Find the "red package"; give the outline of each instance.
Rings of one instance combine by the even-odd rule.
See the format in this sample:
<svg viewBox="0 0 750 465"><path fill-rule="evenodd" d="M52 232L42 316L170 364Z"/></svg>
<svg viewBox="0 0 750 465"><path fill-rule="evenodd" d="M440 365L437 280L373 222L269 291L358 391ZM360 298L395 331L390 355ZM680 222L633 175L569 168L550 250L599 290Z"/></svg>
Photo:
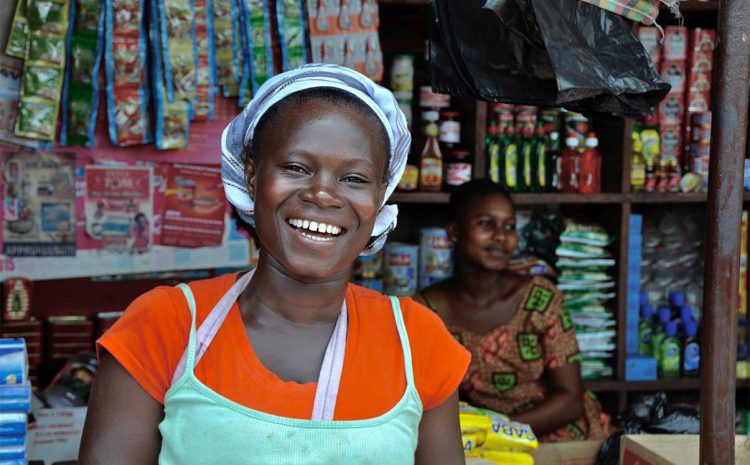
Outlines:
<svg viewBox="0 0 750 465"><path fill-rule="evenodd" d="M711 110L711 92L694 92L690 91L687 95L686 104L686 110L688 114L692 113L701 112L707 112Z"/></svg>
<svg viewBox="0 0 750 465"><path fill-rule="evenodd" d="M684 120L685 109L684 96L681 94L675 94L669 93L660 103L658 109L660 126L680 125Z"/></svg>
<svg viewBox="0 0 750 465"><path fill-rule="evenodd" d="M710 72L692 71L688 73L687 92L711 92L712 73Z"/></svg>
<svg viewBox="0 0 750 465"><path fill-rule="evenodd" d="M699 53L713 54L716 44L716 31L712 29L699 28L690 29L690 54Z"/></svg>
<svg viewBox="0 0 750 465"><path fill-rule="evenodd" d="M17 321L26 321L30 319L31 315L31 282L23 278L8 278L4 283L4 303L3 307L2 320L6 322Z"/></svg>
<svg viewBox="0 0 750 465"><path fill-rule="evenodd" d="M681 162L683 154L683 146L682 127L679 123L678 125L661 125L661 159L673 159Z"/></svg>
<svg viewBox="0 0 750 465"><path fill-rule="evenodd" d="M693 72L704 72L710 74L713 68L713 53L704 53L700 52L691 55L690 57L688 69Z"/></svg>
<svg viewBox="0 0 750 465"><path fill-rule="evenodd" d="M638 37L644 48L651 58L653 63L658 67L658 65L661 60L660 33L656 27L641 26L638 31Z"/></svg>
<svg viewBox="0 0 750 465"><path fill-rule="evenodd" d="M661 80L671 85L670 93L678 93L682 94L685 90L687 76L686 69L687 69L685 60L681 61L663 61L661 64Z"/></svg>
<svg viewBox="0 0 750 465"><path fill-rule="evenodd" d="M669 61L674 61L685 60L687 57L688 39L688 31L686 27L680 26L670 26L665 29L665 38L663 52L663 59Z"/></svg>

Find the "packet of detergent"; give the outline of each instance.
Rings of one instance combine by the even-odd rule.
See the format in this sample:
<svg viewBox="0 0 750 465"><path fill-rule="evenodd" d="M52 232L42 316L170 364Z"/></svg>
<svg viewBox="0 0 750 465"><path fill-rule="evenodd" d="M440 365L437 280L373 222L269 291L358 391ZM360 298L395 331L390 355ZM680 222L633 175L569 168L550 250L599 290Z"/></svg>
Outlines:
<svg viewBox="0 0 750 465"><path fill-rule="evenodd" d="M481 457L485 460L500 465L534 465L534 460L532 456L523 452L487 450L489 451L483 451Z"/></svg>
<svg viewBox="0 0 750 465"><path fill-rule="evenodd" d="M538 440L529 426L522 423L510 420L507 416L488 410L465 405L460 405L459 412L462 433L468 433L476 430L485 431L485 436L480 448L487 450L495 450L528 451L535 450L538 446Z"/></svg>

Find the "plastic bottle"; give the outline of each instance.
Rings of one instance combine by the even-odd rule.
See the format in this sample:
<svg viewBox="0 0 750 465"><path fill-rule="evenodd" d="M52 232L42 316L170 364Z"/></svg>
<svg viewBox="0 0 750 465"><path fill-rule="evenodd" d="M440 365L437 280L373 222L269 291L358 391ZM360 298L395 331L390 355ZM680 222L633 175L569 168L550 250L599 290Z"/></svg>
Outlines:
<svg viewBox="0 0 750 465"><path fill-rule="evenodd" d="M660 344L659 358L658 362L660 377L677 377L680 375L681 355L681 347L680 342L677 336L677 323L674 321L668 321L665 326L665 335Z"/></svg>
<svg viewBox="0 0 750 465"><path fill-rule="evenodd" d="M515 128L512 126L508 126L501 143L501 175L501 185L510 192L518 192L518 157L518 142L515 133Z"/></svg>
<svg viewBox="0 0 750 465"><path fill-rule="evenodd" d="M442 186L443 166L443 158L440 149L438 139L438 127L435 121L430 121L425 128L426 143L420 157L420 173L419 186L421 191L440 191Z"/></svg>
<svg viewBox="0 0 750 465"><path fill-rule="evenodd" d="M496 183L501 183L500 142L497 124L493 119L488 127L488 131L485 142L486 157L489 168L489 176L492 181Z"/></svg>
<svg viewBox="0 0 750 465"><path fill-rule="evenodd" d="M594 132L590 132L585 141L585 149L583 153L580 157L579 182L579 192L587 194L600 192L601 188L600 176L601 168L601 157L598 148L598 140Z"/></svg>
<svg viewBox="0 0 750 465"><path fill-rule="evenodd" d="M548 181L549 177L548 172L549 165L547 163L548 153L548 139L546 135L543 122L538 122L535 130L534 147L532 162L532 171L534 191L541 192L550 191Z"/></svg>
<svg viewBox="0 0 750 465"><path fill-rule="evenodd" d="M640 192L644 190L646 175L646 162L642 154L643 144L640 137L640 133L638 131L634 130L632 134L633 143L632 148L633 155L631 161L631 190L634 192Z"/></svg>
<svg viewBox="0 0 750 465"><path fill-rule="evenodd" d="M693 311L691 307L684 306L680 308L680 318L684 325L688 322L693 322L697 324L693 315Z"/></svg>
<svg viewBox="0 0 750 465"><path fill-rule="evenodd" d="M522 130L519 142L520 151L518 171L519 191L524 192L532 192L534 189L534 183L532 173L532 163L535 141L533 136L534 132L533 128L530 126L524 126Z"/></svg>
<svg viewBox="0 0 750 465"><path fill-rule="evenodd" d="M668 301L671 307L677 312L685 305L685 293L680 291L670 291L668 294Z"/></svg>
<svg viewBox="0 0 750 465"><path fill-rule="evenodd" d="M547 175L549 190L552 191L557 191L561 190L560 183L561 168L560 163L561 161L559 151L560 147L559 140L559 134L556 130L549 133L549 146L547 158L547 164L548 170Z"/></svg>
<svg viewBox="0 0 750 465"><path fill-rule="evenodd" d="M654 324L653 320L654 310L651 305L647 304L641 307L640 318L638 329L638 354L646 356L653 356L652 338L654 329Z"/></svg>
<svg viewBox="0 0 750 465"><path fill-rule="evenodd" d="M580 155L578 149L579 141L575 134L569 134L566 138L566 147L563 152L561 164L561 192L578 192L579 184L578 186L579 163Z"/></svg>
<svg viewBox="0 0 750 465"><path fill-rule="evenodd" d="M655 325L652 335L652 353L658 364L661 353L661 345L662 341L665 336L665 326L670 321L671 315L671 311L669 307L662 306L657 309L658 321Z"/></svg>
<svg viewBox="0 0 750 465"><path fill-rule="evenodd" d="M686 336L683 343L683 352L682 370L683 376L689 377L698 376L700 369L700 344L697 336L698 330L697 324L693 321L689 321L685 323L685 332Z"/></svg>

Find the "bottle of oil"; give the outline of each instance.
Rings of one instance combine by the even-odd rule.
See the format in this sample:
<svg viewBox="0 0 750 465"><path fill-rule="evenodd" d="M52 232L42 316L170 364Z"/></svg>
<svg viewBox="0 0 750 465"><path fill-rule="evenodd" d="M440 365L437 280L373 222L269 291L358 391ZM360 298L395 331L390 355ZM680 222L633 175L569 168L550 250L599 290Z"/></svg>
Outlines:
<svg viewBox="0 0 750 465"><path fill-rule="evenodd" d="M508 192L517 192L519 188L518 171L519 162L518 149L518 142L515 133L515 128L512 126L508 126L501 143L501 184Z"/></svg>
<svg viewBox="0 0 750 465"><path fill-rule="evenodd" d="M492 120L489 125L485 141L486 162L489 169L489 176L492 181L496 183L501 183L501 161L499 133L496 121Z"/></svg>
<svg viewBox="0 0 750 465"><path fill-rule="evenodd" d="M631 180L631 190L634 192L641 192L644 190L646 179L646 162L642 152L643 148L643 144L639 132L634 130L632 134L632 147L631 170L630 176Z"/></svg>
<svg viewBox="0 0 750 465"><path fill-rule="evenodd" d="M438 139L438 127L435 121L429 121L425 128L425 145L420 157L420 172L419 187L421 191L440 191L442 186L443 170L443 158L440 149Z"/></svg>

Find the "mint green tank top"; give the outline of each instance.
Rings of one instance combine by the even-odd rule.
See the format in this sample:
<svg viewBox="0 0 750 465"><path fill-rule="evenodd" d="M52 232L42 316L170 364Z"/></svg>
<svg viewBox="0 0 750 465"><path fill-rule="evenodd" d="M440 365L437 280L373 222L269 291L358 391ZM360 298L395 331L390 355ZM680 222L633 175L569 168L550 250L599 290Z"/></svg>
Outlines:
<svg viewBox="0 0 750 465"><path fill-rule="evenodd" d="M350 421L319 421L295 419L276 416L245 407L222 396L207 387L194 374L196 346L196 317L195 302L188 286L181 286L187 298L192 317L192 322L186 354L186 370L166 393L164 405L165 416L159 427L162 438L159 465L315 465L406 465L414 463L422 405L414 383L410 346L398 299L391 297L391 303L403 351L407 386L403 396L391 410L376 418Z"/></svg>

